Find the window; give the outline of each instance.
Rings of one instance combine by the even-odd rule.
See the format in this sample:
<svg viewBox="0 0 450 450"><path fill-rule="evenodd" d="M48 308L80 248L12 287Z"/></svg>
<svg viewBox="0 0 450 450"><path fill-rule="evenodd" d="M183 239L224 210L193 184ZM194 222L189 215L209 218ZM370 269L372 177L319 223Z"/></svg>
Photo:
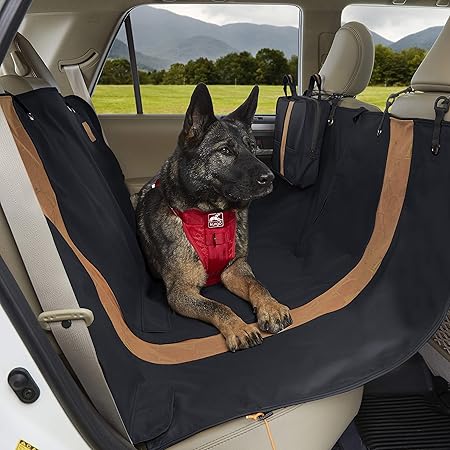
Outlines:
<svg viewBox="0 0 450 450"><path fill-rule="evenodd" d="M449 8L430 7L383 6L351 5L343 9L342 22L357 21L363 23L372 31L375 47L375 62L370 85L358 98L362 100L376 105L383 109L388 95L409 85L411 79L415 71L435 41L450 14Z"/></svg>
<svg viewBox="0 0 450 450"><path fill-rule="evenodd" d="M134 9L122 25L110 50L93 96L93 101L99 113L184 114L194 85L204 81L211 91L217 115L229 112L247 97L253 84L259 84L261 89L258 114L271 114L275 112L276 100L282 92L280 86L282 77L286 72L298 76L299 35L301 15L299 7L288 5L213 5L176 5L140 6Z"/></svg>

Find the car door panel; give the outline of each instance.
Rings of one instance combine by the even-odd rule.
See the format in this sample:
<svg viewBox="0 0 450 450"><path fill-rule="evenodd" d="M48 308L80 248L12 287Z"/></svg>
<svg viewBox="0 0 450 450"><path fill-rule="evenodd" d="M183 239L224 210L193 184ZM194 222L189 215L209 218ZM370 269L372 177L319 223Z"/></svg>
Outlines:
<svg viewBox="0 0 450 450"><path fill-rule="evenodd" d="M160 168L176 146L178 136L183 124L184 115L149 115L127 114L107 114L98 116L109 144L120 164L125 177L126 182L131 194L138 192L143 185L151 178L157 174ZM273 143L274 116L263 115L255 117L253 128L258 147L257 156L267 164L270 165Z"/></svg>

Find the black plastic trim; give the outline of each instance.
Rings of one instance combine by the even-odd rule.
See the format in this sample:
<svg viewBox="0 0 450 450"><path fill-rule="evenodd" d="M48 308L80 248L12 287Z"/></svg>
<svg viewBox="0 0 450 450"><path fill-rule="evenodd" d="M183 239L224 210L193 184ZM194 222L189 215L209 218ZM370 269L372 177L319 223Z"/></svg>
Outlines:
<svg viewBox="0 0 450 450"><path fill-rule="evenodd" d="M131 14L129 14L124 21L125 25L127 40L130 62L132 77L135 100L137 114L143 114L143 110L141 94L140 89L139 74L137 64L135 48L132 28L131 19Z"/></svg>
<svg viewBox="0 0 450 450"><path fill-rule="evenodd" d="M31 0L6 0L0 11L0 63L2 62L14 37L16 32L20 25L26 12L31 4Z"/></svg>

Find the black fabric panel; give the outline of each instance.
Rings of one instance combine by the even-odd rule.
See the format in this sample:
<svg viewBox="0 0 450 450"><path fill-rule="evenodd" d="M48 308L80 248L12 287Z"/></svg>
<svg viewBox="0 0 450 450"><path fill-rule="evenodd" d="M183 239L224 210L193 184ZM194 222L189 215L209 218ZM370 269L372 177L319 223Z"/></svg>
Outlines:
<svg viewBox="0 0 450 450"><path fill-rule="evenodd" d="M435 329L447 309L450 281L446 276L450 268L449 236L450 126L443 126L441 153L435 157L430 152L432 123L417 120L411 174L406 199L394 240L379 270L367 288L346 308L265 340L261 346L233 354L227 353L197 361L176 365L156 365L137 359L123 346L99 302L91 281L57 231L51 227L55 241L81 305L94 310L95 322L90 328L102 366L126 425L135 442L146 442L149 449L158 450L210 426L256 411L265 411L338 393L358 386L398 365L412 355ZM381 137L375 137L381 114L337 108L334 125L327 130L321 157L321 170L317 184L305 190L296 189L279 180L272 194L252 204L250 212L250 261L257 276L279 300L293 307L303 304L325 291L357 264L371 235L384 172L389 137L388 120ZM214 327L171 313L166 303L162 283L148 276L136 239L130 208L125 199L123 179L114 158L102 141L92 112L84 102L68 99L77 114L72 113L56 90L44 89L19 96L20 103L36 117L34 121L29 120L23 107L17 103L16 108L42 159L56 194L68 229L75 243L103 274L114 290L129 325L136 335L150 342L163 343L216 334ZM204 289L205 294L229 305L248 322L256 318L247 303L235 297L220 286ZM85 119L96 132L97 142L91 144L80 124Z"/></svg>
<svg viewBox="0 0 450 450"><path fill-rule="evenodd" d="M89 141L88 143L96 163L104 176L104 180L108 185L121 208L126 218L133 230L136 230L136 223L134 210L130 202L130 197L119 163L104 141L101 126L97 116L88 103L79 97L71 95L65 98L65 102L75 111L75 116L80 123L84 121L88 122L97 140L94 145ZM82 137L88 138L85 132Z"/></svg>
<svg viewBox="0 0 450 450"><path fill-rule="evenodd" d="M47 88L23 94L17 97L16 109L22 122L28 131L43 161L51 183L55 191L61 211L70 235L77 246L92 263L97 267L106 279L119 299L125 299L121 304L122 310L130 327L138 331L142 329L142 312L143 304L149 296L153 296L153 318L145 317L147 326L154 331L167 330L169 321L169 313L165 303L161 289L151 291L151 281L147 275L144 262L136 237L133 212L129 199L125 202L125 187L123 181L123 176L113 155L104 143L100 134L96 133L96 143L91 142L81 124L86 120L95 131L96 125L90 121L88 114L82 112L80 101L75 113L69 110L64 100L55 89ZM32 112L34 120L28 119L27 110ZM163 306L158 309L158 302Z"/></svg>

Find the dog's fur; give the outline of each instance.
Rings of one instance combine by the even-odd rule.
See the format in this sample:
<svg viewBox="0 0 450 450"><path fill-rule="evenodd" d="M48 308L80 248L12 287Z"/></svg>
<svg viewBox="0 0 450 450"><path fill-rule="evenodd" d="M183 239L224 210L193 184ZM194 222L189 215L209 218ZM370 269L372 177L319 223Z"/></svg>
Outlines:
<svg viewBox="0 0 450 450"><path fill-rule="evenodd" d="M255 157L256 144L250 127L257 107L258 87L254 87L248 99L232 113L220 120L214 116L212 101L207 87L200 83L193 92L176 149L163 166L159 175L160 186L154 189L151 182L144 186L138 195L136 211L140 241L149 266L153 273L161 276L166 286L169 305L179 314L211 323L218 328L225 338L228 347L232 352L262 343L261 334L255 325L245 323L227 306L202 296L200 292L206 281L207 275L197 254L184 233L181 220L171 209L185 210L195 208L207 212L235 209L237 213L236 256L222 273L221 279L226 288L252 304L257 316L259 329L272 333L277 333L292 323L288 307L278 303L256 279L246 259L248 247L248 207L251 200L270 193L274 176L268 168Z"/></svg>

